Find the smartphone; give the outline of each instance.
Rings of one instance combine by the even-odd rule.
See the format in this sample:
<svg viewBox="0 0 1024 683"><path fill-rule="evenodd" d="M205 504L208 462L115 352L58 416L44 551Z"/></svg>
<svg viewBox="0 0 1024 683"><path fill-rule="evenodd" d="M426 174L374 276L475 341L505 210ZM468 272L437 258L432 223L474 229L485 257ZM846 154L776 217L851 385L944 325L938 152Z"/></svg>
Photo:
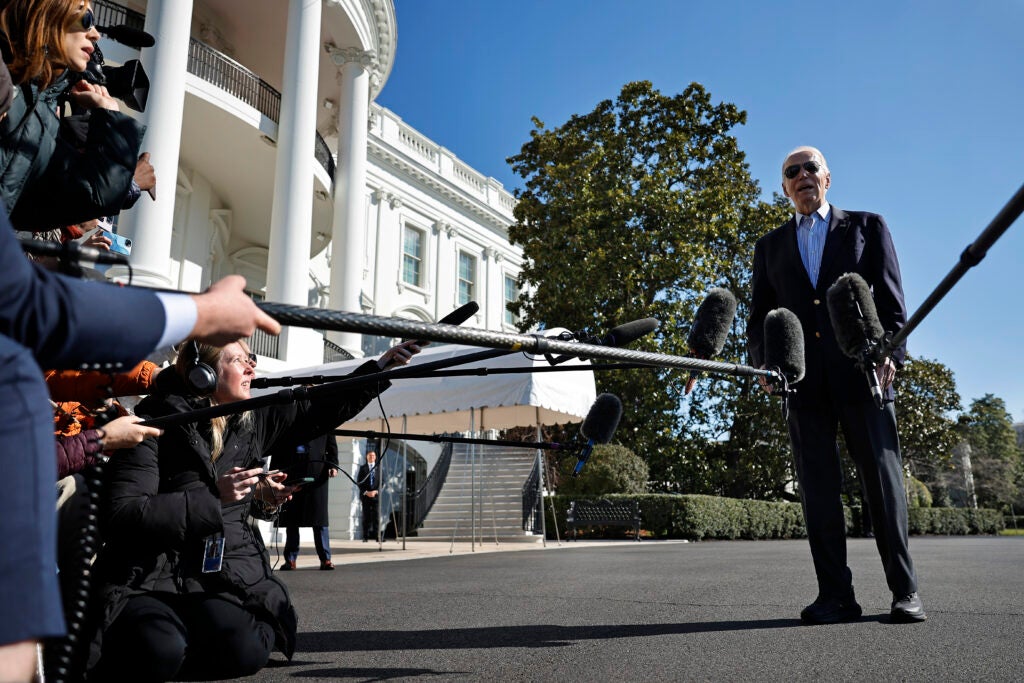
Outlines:
<svg viewBox="0 0 1024 683"><path fill-rule="evenodd" d="M120 253L127 256L130 255L132 248L132 240L128 238L105 229L101 231L102 235L110 239L112 243L110 249L112 251Z"/></svg>
<svg viewBox="0 0 1024 683"><path fill-rule="evenodd" d="M289 477L282 483L286 486L294 486L311 483L315 481L314 477Z"/></svg>
<svg viewBox="0 0 1024 683"><path fill-rule="evenodd" d="M132 240L122 235L119 235L103 228L99 231L102 236L104 236L111 240L110 251L129 256L132 249ZM94 269L100 273L104 273L110 268L110 264L95 264Z"/></svg>

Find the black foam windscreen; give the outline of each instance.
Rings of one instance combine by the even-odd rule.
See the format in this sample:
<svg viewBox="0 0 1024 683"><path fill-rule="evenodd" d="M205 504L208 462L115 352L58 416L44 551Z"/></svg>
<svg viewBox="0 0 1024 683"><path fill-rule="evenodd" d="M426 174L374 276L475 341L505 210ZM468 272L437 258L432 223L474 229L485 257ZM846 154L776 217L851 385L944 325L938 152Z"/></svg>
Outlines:
<svg viewBox="0 0 1024 683"><path fill-rule="evenodd" d="M479 304L474 301L471 301L461 306L439 320L438 323L445 324L460 325L478 312L479 308Z"/></svg>
<svg viewBox="0 0 1024 683"><path fill-rule="evenodd" d="M827 291L827 306L838 344L843 353L850 358L859 359L865 348L881 343L884 336L884 330L879 320L870 287L862 277L855 273L846 273L838 278Z"/></svg>
<svg viewBox="0 0 1024 683"><path fill-rule="evenodd" d="M704 359L710 359L719 355L724 346L732 325L737 305L736 298L729 290L722 288L712 288L697 310L694 323L686 340L691 354Z"/></svg>
<svg viewBox="0 0 1024 683"><path fill-rule="evenodd" d="M442 324L460 325L476 314L479 309L479 304L474 301L469 301L440 319L437 323ZM417 344L421 346L428 344L429 342L425 340L417 340Z"/></svg>
<svg viewBox="0 0 1024 683"><path fill-rule="evenodd" d="M155 44L155 38L150 34L142 30L132 28L125 25L114 25L116 26L103 27L97 26L97 30L111 39L128 46L138 49L140 48L151 47Z"/></svg>
<svg viewBox="0 0 1024 683"><path fill-rule="evenodd" d="M785 308L771 310L766 316L764 322L764 347L765 365L767 369L778 369L786 378L788 383L797 383L804 377L806 368L803 330L799 320L793 312Z"/></svg>
<svg viewBox="0 0 1024 683"><path fill-rule="evenodd" d="M610 442L621 418L623 410L622 403L618 397L609 393L603 393L596 398L583 423L580 430L581 435L585 438L599 444L605 444Z"/></svg>
<svg viewBox="0 0 1024 683"><path fill-rule="evenodd" d="M613 328L602 341L605 346L622 347L649 334L658 328L660 324L659 321L653 318L646 318L628 322Z"/></svg>

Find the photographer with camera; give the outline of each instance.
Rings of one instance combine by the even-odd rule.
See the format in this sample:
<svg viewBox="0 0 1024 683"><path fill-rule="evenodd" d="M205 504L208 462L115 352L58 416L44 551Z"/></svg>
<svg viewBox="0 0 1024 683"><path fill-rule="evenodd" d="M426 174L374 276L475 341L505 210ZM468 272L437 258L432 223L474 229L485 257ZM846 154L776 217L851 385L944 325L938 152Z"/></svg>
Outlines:
<svg viewBox="0 0 1024 683"><path fill-rule="evenodd" d="M99 37L89 0L9 0L0 10L0 49L11 73L16 91L9 113L0 124L0 197L9 209L11 221L17 229L38 231L117 213L123 207L137 169L144 128L124 113L105 87L80 78L88 68ZM62 139L57 111L65 98L76 108L89 111L84 150Z"/></svg>

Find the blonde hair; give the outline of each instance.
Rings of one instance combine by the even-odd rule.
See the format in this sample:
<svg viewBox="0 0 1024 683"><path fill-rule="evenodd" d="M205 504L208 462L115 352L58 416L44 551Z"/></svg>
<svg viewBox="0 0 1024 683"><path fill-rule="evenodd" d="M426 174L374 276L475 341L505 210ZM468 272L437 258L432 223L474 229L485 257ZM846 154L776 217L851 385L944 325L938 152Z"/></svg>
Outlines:
<svg viewBox="0 0 1024 683"><path fill-rule="evenodd" d="M84 11L82 0L7 0L0 9L0 46L14 83L18 85L35 80L43 88L48 87L62 75L70 62L64 48L65 35Z"/></svg>
<svg viewBox="0 0 1024 683"><path fill-rule="evenodd" d="M186 340L181 346L174 364L176 372L183 379L187 379L189 371L196 362L196 349L198 349L198 362L208 365L216 374L216 368L223 352L226 347ZM221 416L210 419L211 431L211 460L215 463L223 452L224 444L224 437L230 416ZM253 416L251 411L244 411L238 418L240 427L244 429L252 428L253 423ZM249 348L243 340L237 342L248 353ZM207 399L211 405L215 405L216 401L210 395Z"/></svg>

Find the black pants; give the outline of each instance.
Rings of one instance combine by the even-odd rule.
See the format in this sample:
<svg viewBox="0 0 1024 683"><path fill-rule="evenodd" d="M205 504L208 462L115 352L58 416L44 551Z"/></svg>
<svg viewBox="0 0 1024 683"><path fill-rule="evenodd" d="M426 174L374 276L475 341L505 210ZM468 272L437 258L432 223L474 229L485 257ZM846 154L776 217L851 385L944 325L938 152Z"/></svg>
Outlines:
<svg viewBox="0 0 1024 683"><path fill-rule="evenodd" d="M209 594L172 595L155 593L132 597L104 635L101 659L89 680L132 681L205 680L233 678L254 674L266 665L274 644L274 634L271 626L237 604Z"/></svg>
<svg viewBox="0 0 1024 683"><path fill-rule="evenodd" d="M890 401L880 410L870 402L853 402L836 405L823 401L811 406L792 408L789 415L789 427L810 546L821 595L843 598L852 595L852 574L847 564L845 519L841 501L842 475L837 443L837 428L841 426L850 453L862 482L866 505L869 509L876 542L890 590L899 597L917 591L917 581L908 546L908 514L894 408Z"/></svg>
<svg viewBox="0 0 1024 683"><path fill-rule="evenodd" d="M363 539L369 539L378 540L378 533L379 501L377 498L369 498L364 496L362 499L362 507Z"/></svg>

